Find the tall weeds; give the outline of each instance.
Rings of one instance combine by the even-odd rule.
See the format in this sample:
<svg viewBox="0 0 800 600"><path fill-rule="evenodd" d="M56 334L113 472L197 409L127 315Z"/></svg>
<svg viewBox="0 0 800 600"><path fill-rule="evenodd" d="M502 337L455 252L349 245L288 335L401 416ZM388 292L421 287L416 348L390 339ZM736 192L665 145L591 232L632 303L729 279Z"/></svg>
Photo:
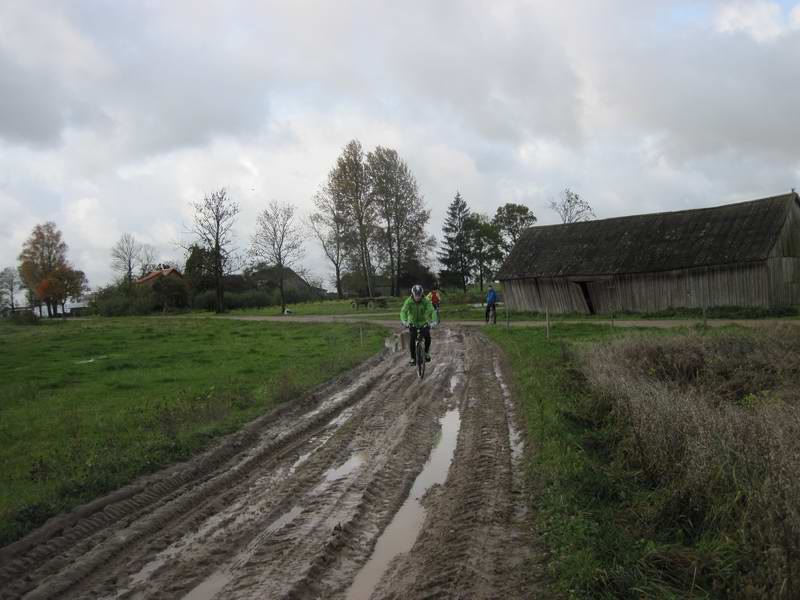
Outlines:
<svg viewBox="0 0 800 600"><path fill-rule="evenodd" d="M651 339L632 337L584 348L578 364L598 400L620 432L613 458L659 491L658 500L641 513L655 529L675 531L675 549L667 555L654 553L650 567L663 570L672 579L702 585L707 592L720 597L800 598L800 329L787 325L748 332L699 334Z"/></svg>

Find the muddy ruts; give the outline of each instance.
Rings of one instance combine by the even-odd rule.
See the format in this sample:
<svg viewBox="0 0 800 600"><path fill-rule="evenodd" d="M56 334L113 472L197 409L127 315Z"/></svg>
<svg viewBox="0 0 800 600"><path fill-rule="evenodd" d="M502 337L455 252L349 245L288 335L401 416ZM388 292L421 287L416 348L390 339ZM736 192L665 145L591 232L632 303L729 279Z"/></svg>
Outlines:
<svg viewBox="0 0 800 600"><path fill-rule="evenodd" d="M322 385L293 406L287 405L262 418L193 461L166 470L65 516L48 523L25 539L2 549L0 572L0 600L22 597L57 597L136 540L156 530L166 522L195 507L198 499L230 486L282 450L288 448L352 403L361 398L380 378L380 366L388 354L381 353L346 376ZM350 382L341 402L331 404L278 437L273 435L284 428L285 421L323 406L326 399ZM132 522L130 535L115 537L107 533ZM94 551L92 537L99 534L102 541ZM248 449L257 451L243 463L242 458ZM72 560L77 560L68 569L62 568Z"/></svg>
<svg viewBox="0 0 800 600"><path fill-rule="evenodd" d="M373 598L445 598L527 597L529 589L514 583L529 544L520 473L521 462L510 426L513 403L503 379L496 348L474 330L435 330L432 362L424 380L418 381L404 351L384 355L352 375L346 388L333 385L271 420L264 419L221 444L227 454L212 462L213 453L148 479L158 497L128 511L122 503L137 498L137 493L92 514L74 517L72 529L82 535L62 551L53 552L47 542L26 551L31 569L0 592L10 597L111 598L259 598L342 598L364 565L369 559L384 530L389 541L412 491L419 495L418 518L406 537L409 547L424 517L422 528L411 551L395 559L374 591ZM186 479L169 488L168 483L182 474ZM439 442L440 423L447 443ZM438 476L428 480L432 468Z"/></svg>
<svg viewBox="0 0 800 600"><path fill-rule="evenodd" d="M428 513L423 529L411 551L394 562L372 597L402 600L418 598L525 598L533 591L520 589L514 580L512 565L518 564L528 547L520 523L515 520L515 502L525 502L520 493L515 493L512 469L522 465L512 465L509 435L509 424L504 397L495 373L494 347L482 335L467 335L467 378L461 408L462 423L455 455L446 483L435 497L428 500Z"/></svg>

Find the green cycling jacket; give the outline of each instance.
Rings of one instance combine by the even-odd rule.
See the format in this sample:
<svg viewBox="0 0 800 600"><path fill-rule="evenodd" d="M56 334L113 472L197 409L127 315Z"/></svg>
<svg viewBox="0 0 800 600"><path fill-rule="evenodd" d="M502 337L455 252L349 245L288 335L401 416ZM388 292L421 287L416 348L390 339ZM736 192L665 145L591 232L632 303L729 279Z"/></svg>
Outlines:
<svg viewBox="0 0 800 600"><path fill-rule="evenodd" d="M433 305L429 299L423 297L418 303L414 301L413 297L409 296L404 303L401 309L400 316L400 320L405 323L418 327L433 323L435 313Z"/></svg>

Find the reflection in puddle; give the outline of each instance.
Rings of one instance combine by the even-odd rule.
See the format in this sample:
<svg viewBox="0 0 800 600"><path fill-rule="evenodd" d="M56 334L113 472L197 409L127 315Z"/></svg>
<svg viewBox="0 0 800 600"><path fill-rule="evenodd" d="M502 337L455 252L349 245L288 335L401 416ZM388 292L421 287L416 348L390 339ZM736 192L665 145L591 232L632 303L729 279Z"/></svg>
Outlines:
<svg viewBox="0 0 800 600"><path fill-rule="evenodd" d="M361 600L369 597L391 561L398 555L411 549L424 523L426 512L420 501L429 488L436 484L443 484L446 480L449 469L456 447L460 424L459 410L455 409L447 412L440 420L441 434L426 463L414 483L408 497L378 540L369 560L359 572L347 592L347 600Z"/></svg>
<svg viewBox="0 0 800 600"><path fill-rule="evenodd" d="M364 463L365 461L363 453L359 452L350 457L347 461L338 467L329 469L325 472L324 477L326 481L332 481L340 479L352 472Z"/></svg>
<svg viewBox="0 0 800 600"><path fill-rule="evenodd" d="M344 463L338 467L330 468L324 473L322 481L310 491L312 495L318 495L328 487L329 483L343 478L353 472L365 463L365 454L361 451L353 455Z"/></svg>

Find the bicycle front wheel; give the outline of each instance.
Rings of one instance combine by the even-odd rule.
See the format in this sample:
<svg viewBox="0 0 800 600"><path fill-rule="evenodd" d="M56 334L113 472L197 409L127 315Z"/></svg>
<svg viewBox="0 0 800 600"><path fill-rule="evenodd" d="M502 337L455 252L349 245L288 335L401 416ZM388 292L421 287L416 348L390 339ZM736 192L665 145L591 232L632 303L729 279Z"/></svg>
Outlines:
<svg viewBox="0 0 800 600"><path fill-rule="evenodd" d="M424 345L421 340L416 343L416 358L418 375L421 380L424 376L426 364L425 360Z"/></svg>

